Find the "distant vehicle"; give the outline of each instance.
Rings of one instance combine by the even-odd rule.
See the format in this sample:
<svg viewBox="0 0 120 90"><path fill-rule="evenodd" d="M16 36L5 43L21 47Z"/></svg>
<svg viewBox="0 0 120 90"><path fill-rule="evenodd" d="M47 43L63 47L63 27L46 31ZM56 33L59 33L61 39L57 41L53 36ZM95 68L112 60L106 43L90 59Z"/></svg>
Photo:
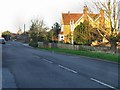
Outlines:
<svg viewBox="0 0 120 90"><path fill-rule="evenodd" d="M4 38L0 38L0 44L5 44L6 42Z"/></svg>

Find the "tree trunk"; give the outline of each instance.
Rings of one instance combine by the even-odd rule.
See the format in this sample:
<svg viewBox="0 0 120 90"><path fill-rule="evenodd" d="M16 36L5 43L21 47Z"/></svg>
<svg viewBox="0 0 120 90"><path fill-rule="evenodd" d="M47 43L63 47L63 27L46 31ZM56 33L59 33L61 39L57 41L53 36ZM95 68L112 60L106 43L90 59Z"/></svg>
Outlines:
<svg viewBox="0 0 120 90"><path fill-rule="evenodd" d="M110 48L113 53L117 53L117 43L115 41L111 41L110 44L111 44L111 48Z"/></svg>

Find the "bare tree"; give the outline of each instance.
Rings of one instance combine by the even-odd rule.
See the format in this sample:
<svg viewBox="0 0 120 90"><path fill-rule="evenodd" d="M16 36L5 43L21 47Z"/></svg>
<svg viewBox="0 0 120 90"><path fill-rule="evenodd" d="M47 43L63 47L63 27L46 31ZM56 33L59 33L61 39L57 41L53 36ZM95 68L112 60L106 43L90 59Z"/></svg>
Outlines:
<svg viewBox="0 0 120 90"><path fill-rule="evenodd" d="M111 46L111 50L115 53L116 53L117 48L116 50L117 44L117 43L120 37L118 33L119 33L118 28L118 2L115 0L106 0L106 2L102 2L99 0L99 1L94 3L96 6L98 10L103 9L106 17L107 17L110 23L110 29L109 33L106 33L105 27L104 29L102 26L97 29L100 35L105 38L110 42ZM102 32L104 32L104 36L103 33Z"/></svg>
<svg viewBox="0 0 120 90"><path fill-rule="evenodd" d="M19 26L19 30L17 32L18 35L22 34L22 30Z"/></svg>

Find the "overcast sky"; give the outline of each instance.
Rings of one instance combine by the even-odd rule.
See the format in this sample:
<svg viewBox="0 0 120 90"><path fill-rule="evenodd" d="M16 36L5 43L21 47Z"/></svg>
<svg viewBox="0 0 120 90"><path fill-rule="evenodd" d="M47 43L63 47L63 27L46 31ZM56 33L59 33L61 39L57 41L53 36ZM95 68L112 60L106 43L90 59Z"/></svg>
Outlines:
<svg viewBox="0 0 120 90"><path fill-rule="evenodd" d="M59 22L60 22L61 17L61 13L64 12L69 12L67 11L74 12L79 12L79 13L83 11L84 2L89 1L90 8L91 7L92 7L90 3L91 0L0 0L0 30L4 31L7 30L11 31L12 32L17 32L19 27L22 29L23 29L23 24L26 24L26 29L28 30L30 26L31 22L30 23L31 19L40 18L44 19L45 22L48 27L51 27L56 21ZM98 0L93 0L96 1ZM101 0L104 1L106 0Z"/></svg>

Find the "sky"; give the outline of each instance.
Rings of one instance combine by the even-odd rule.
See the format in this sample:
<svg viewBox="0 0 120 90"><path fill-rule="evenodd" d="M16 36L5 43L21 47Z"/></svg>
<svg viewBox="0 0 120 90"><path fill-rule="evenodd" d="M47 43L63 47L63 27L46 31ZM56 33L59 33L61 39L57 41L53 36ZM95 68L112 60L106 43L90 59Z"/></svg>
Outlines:
<svg viewBox="0 0 120 90"><path fill-rule="evenodd" d="M46 25L50 28L55 22L59 22L60 24L61 14L62 13L67 13L68 11L72 12L81 13L83 12L83 6L86 4L83 2L86 2L90 4L92 8L93 8L90 1L92 0L0 0L0 30L3 31L9 30L10 31L14 33L16 33L20 27L23 31L23 27L24 23L26 26L26 30L29 30L31 24L31 20L37 18L43 19ZM96 1L98 0L93 0ZM106 0L101 0L104 1Z"/></svg>

